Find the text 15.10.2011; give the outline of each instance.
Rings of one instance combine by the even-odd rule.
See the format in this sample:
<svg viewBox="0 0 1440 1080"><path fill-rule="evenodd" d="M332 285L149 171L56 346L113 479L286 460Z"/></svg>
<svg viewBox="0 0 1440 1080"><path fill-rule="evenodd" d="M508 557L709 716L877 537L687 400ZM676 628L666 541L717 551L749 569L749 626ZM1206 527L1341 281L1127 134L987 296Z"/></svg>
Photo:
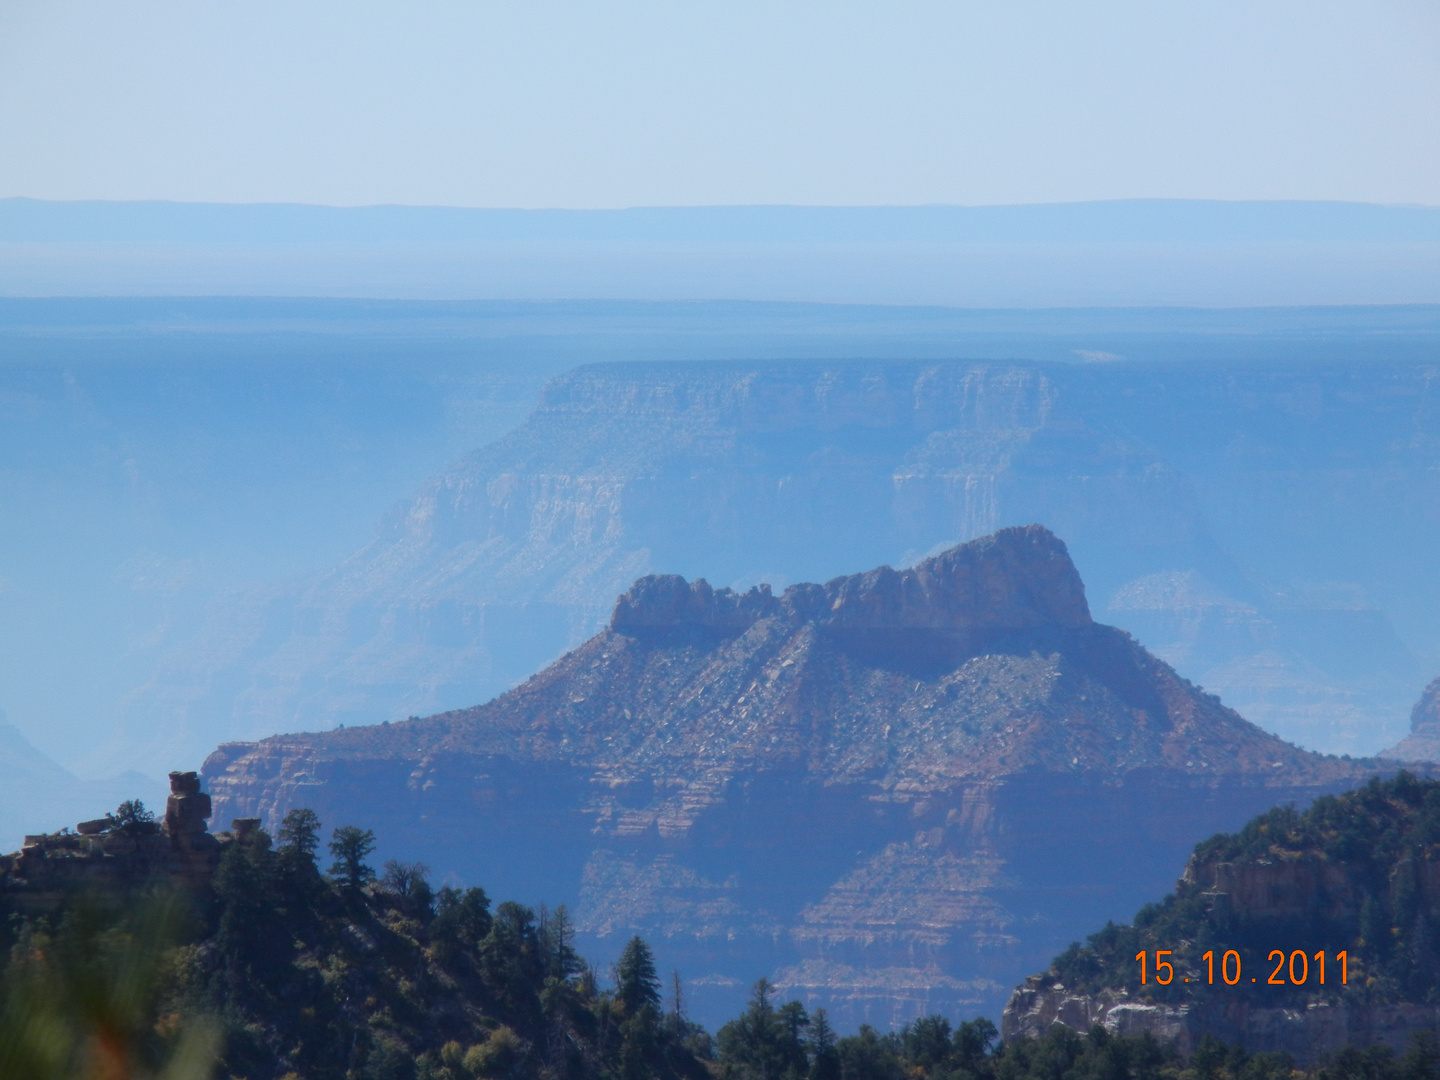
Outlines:
<svg viewBox="0 0 1440 1080"><path fill-rule="evenodd" d="M1268 985L1306 985L1313 977L1321 985L1326 985L1326 955L1323 950L1311 955L1299 949L1288 952L1277 949L1270 951L1267 962L1275 965L1264 982ZM1170 985L1175 979L1174 965L1168 958L1173 955L1173 950L1155 950L1152 970L1149 958L1151 954L1145 951L1137 953L1135 959L1140 965L1140 982L1145 985L1152 978L1159 985ZM1242 980L1242 962L1238 950L1228 950L1221 954L1218 964L1221 981L1227 985L1236 985ZM1215 951L1210 949L1201 958L1205 966L1204 981L1212 986L1215 982L1217 963ZM1348 952L1340 951L1334 955L1334 966L1338 966L1341 984L1348 984ZM1183 975L1183 982L1200 981ZM1251 977L1250 982L1257 983L1259 977Z"/></svg>

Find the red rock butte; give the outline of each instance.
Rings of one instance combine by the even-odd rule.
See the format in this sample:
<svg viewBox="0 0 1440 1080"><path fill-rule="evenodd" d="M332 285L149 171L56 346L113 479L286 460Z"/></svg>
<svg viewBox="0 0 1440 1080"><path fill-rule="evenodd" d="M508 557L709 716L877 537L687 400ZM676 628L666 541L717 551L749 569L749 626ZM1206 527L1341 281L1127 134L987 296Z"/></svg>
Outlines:
<svg viewBox="0 0 1440 1080"><path fill-rule="evenodd" d="M524 902L568 903L591 951L604 956L637 931L653 941L663 962L694 982L696 1015L731 1012L760 973L847 1022L901 1020L928 1011L998 1013L1010 986L1073 940L1169 889L1195 842L1275 804L1346 788L1374 771L1374 764L1318 756L1263 732L1160 662L1121 630L1095 623L1065 545L1045 527L1033 525L1001 530L899 571L887 567L773 594L765 585L740 593L671 575L643 577L618 599L608 627L519 686L484 705L403 722L223 745L203 768L219 814L278 820L289 808L308 805L327 823L373 827L385 847Z"/></svg>

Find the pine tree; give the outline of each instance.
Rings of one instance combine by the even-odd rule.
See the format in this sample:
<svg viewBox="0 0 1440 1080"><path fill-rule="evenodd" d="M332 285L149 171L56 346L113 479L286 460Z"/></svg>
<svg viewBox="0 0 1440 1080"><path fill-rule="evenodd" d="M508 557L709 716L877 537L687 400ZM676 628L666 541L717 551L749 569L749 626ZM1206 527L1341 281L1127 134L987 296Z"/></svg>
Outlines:
<svg viewBox="0 0 1440 1080"><path fill-rule="evenodd" d="M836 1035L828 1020L828 1016L825 1009L817 1008L811 1017L811 1024L809 1034L810 1067L809 1080L838 1080L841 1074L839 1057L836 1047Z"/></svg>
<svg viewBox="0 0 1440 1080"><path fill-rule="evenodd" d="M659 982L652 952L646 943L638 936L634 936L626 945L616 966L616 997L625 1007L627 1014L633 1015L646 1005L658 1010L660 1003Z"/></svg>
<svg viewBox="0 0 1440 1080"><path fill-rule="evenodd" d="M154 813L147 810L140 799L123 801L111 817L112 823L111 828L118 832L131 836L149 835L157 832L159 828Z"/></svg>
<svg viewBox="0 0 1440 1080"><path fill-rule="evenodd" d="M542 960L545 977L566 980L583 970L583 962L574 948L574 931L566 906L561 904L551 913L541 912L540 933Z"/></svg>
<svg viewBox="0 0 1440 1080"><path fill-rule="evenodd" d="M492 924L488 895L479 886L463 890L447 886L438 891L436 907L437 912L430 928L431 939L442 949L442 959L451 960L460 949L474 951L490 932Z"/></svg>
<svg viewBox="0 0 1440 1080"><path fill-rule="evenodd" d="M725 1024L717 1034L721 1061L737 1075L745 1080L779 1080L783 1077L788 1056L785 1050L785 1029L771 1001L771 984L763 976L753 987L750 1005L740 1017Z"/></svg>
<svg viewBox="0 0 1440 1080"><path fill-rule="evenodd" d="M534 1023L543 1013L538 994L543 985L539 937L535 912L528 907L508 900L498 905L488 933L477 949L480 971L499 1002L513 1014Z"/></svg>
<svg viewBox="0 0 1440 1080"><path fill-rule="evenodd" d="M293 954L293 938L287 925L284 911L276 904L273 886L275 857L270 852L233 845L223 856L214 879L215 898L220 912L216 935L216 948L225 961L227 974L232 988L241 986L251 975L268 987L284 975Z"/></svg>
<svg viewBox="0 0 1440 1080"><path fill-rule="evenodd" d="M278 834L282 851L288 849L308 856L312 858L319 844L319 835L320 823L316 814L308 808L297 808L289 811L282 821Z"/></svg>
<svg viewBox="0 0 1440 1080"><path fill-rule="evenodd" d="M776 1041L779 1059L779 1068L781 1076L799 1078L805 1076L808 1068L807 1044L804 1035L811 1022L808 1014L801 1002L793 1000L780 1006L776 1011L778 1037Z"/></svg>
<svg viewBox="0 0 1440 1080"><path fill-rule="evenodd" d="M329 871L331 876L342 882L350 892L357 891L365 884L375 879L375 871L363 861L374 851L375 845L374 833L370 830L362 830L355 826L342 826L335 830L328 848L335 860Z"/></svg>
<svg viewBox="0 0 1440 1080"><path fill-rule="evenodd" d="M937 1014L920 1018L905 1028L902 1037L907 1057L924 1068L927 1074L934 1072L948 1061L952 1051L951 1026L945 1018Z"/></svg>
<svg viewBox="0 0 1440 1080"><path fill-rule="evenodd" d="M1402 933L1407 935L1419 911L1419 894L1414 860L1408 858L1400 861L1396 864L1391 876L1391 908L1393 912L1395 925L1399 927Z"/></svg>

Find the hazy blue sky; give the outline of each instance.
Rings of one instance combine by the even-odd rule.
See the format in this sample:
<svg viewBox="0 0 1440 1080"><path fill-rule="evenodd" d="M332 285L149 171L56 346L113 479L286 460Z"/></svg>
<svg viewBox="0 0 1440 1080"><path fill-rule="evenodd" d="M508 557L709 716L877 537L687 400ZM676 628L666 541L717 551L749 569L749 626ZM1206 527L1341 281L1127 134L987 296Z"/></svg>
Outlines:
<svg viewBox="0 0 1440 1080"><path fill-rule="evenodd" d="M1331 199L1440 204L1440 6L1432 0L1275 0L849 3L454 0L385 4L296 0L0 0L0 196L582 207L757 203L871 204L1031 202L1136 197Z"/></svg>

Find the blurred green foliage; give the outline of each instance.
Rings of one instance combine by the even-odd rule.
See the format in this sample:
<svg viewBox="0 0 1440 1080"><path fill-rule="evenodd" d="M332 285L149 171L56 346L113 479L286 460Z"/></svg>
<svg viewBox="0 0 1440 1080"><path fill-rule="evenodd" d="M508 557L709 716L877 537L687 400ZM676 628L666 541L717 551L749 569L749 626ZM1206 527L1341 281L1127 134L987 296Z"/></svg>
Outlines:
<svg viewBox="0 0 1440 1080"><path fill-rule="evenodd" d="M44 918L22 921L0 980L0 1077L11 1080L202 1080L212 1075L219 1043L219 1027L212 1017L173 997L175 950L191 907L186 897L173 891L157 891L116 906L112 899L85 892L62 910L53 924Z"/></svg>

